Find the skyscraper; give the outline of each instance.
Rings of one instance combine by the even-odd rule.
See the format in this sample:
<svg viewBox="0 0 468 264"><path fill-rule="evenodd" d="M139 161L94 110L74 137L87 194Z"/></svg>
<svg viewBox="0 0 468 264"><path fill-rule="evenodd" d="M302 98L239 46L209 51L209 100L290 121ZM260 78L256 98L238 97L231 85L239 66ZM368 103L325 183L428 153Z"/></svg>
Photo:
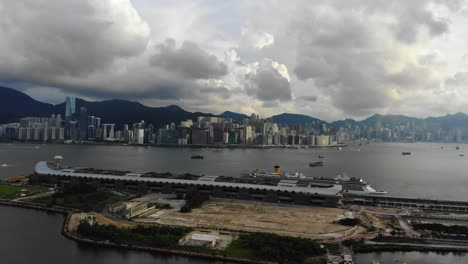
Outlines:
<svg viewBox="0 0 468 264"><path fill-rule="evenodd" d="M66 103L65 114L66 120L70 120L71 116L75 113L76 109L76 99L75 97L71 97L67 96L66 99Z"/></svg>
<svg viewBox="0 0 468 264"><path fill-rule="evenodd" d="M80 108L79 122L78 127L79 125L79 138L82 142L83 141L87 140L88 120L87 108L83 107Z"/></svg>

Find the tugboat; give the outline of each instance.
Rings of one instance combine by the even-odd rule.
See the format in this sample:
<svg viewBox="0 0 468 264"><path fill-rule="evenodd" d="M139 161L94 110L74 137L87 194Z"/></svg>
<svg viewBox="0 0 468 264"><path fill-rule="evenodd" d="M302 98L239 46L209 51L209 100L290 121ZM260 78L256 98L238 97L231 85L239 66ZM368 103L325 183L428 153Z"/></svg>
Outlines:
<svg viewBox="0 0 468 264"><path fill-rule="evenodd" d="M191 156L191 159L204 159L204 156L198 155L195 155Z"/></svg>
<svg viewBox="0 0 468 264"><path fill-rule="evenodd" d="M310 162L309 165L311 167L323 166L324 163L321 161L317 161L319 162Z"/></svg>

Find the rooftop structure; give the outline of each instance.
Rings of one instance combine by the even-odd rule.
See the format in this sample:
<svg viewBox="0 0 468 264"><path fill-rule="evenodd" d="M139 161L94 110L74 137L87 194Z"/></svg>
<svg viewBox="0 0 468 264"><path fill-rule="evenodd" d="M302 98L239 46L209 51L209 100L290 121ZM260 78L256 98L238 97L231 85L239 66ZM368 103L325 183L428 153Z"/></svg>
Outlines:
<svg viewBox="0 0 468 264"><path fill-rule="evenodd" d="M105 170L101 170L82 168L73 168L59 169L48 163L44 161L37 163L34 171L39 175L46 175L76 178L129 181L147 183L158 183L183 184L197 186L203 186L246 189L267 191L312 194L330 196L335 196L343 190L342 185L338 184L331 184L315 185L309 184L299 186L296 182L296 186L284 184L279 186L279 180L273 179L260 181L256 179L241 179L237 181L233 177L211 176L181 175L175 176L171 174L153 174L155 173L144 174L139 177L134 177L135 174L127 171ZM162 177L153 177L159 175ZM224 181L219 180L224 178Z"/></svg>

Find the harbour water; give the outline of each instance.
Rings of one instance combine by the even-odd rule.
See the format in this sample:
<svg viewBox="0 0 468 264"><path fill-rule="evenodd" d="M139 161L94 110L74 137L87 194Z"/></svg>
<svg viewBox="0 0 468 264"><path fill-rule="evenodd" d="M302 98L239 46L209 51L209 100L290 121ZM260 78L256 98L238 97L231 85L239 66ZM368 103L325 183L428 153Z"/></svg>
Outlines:
<svg viewBox="0 0 468 264"><path fill-rule="evenodd" d="M149 171L199 174L235 176L258 169L271 171L274 165L280 165L285 172L301 172L309 176L334 177L340 174L362 178L367 181L377 190L386 190L391 195L412 197L468 201L468 193L465 188L468 184L468 155L464 157L459 156L466 149L468 153L468 145L461 145L457 151L455 144L406 143L374 143L361 146L351 146L338 150L334 148L314 149L225 149L221 150L203 149L118 146L73 145L0 144L0 178L16 175L26 175L32 172L35 164L41 160L52 160L56 154L64 157L63 163L68 165L111 169L118 169L145 172ZM318 155L323 155L324 166L310 168L308 163L318 161ZM204 155L204 160L189 159L193 155ZM402 155L401 152L411 152L411 155Z"/></svg>
<svg viewBox="0 0 468 264"><path fill-rule="evenodd" d="M60 233L64 219L64 216L60 214L53 214L35 210L29 209L0 206L0 249L1 263L10 264L25 264L38 263L59 264L63 263L72 264L81 264L85 263L100 264L152 264L156 263L177 264L204 264L211 263L220 264L223 262L212 261L208 261L204 259L192 258L171 255L147 253L147 252L92 247L81 244L63 237Z"/></svg>
<svg viewBox="0 0 468 264"><path fill-rule="evenodd" d="M62 224L64 220L64 216L60 214L53 214L30 209L0 206L0 255L2 259L2 263L17 264L43 263L56 264L64 263L71 264L91 263L96 264L151 264L155 263L166 264L222 264L220 262L176 256L149 253L145 252L91 247L67 239L60 234ZM356 258L357 264L366 264L378 259L382 263L433 264L460 264L468 262L468 256L464 254L423 252L380 252L376 253L365 253L357 254Z"/></svg>
<svg viewBox="0 0 468 264"><path fill-rule="evenodd" d="M274 165L279 165L287 172L301 172L305 175L331 177L345 173L350 176L363 178L377 189L384 189L392 195L468 201L468 176L466 172L468 164L464 157L459 157L468 146L461 145L458 151L455 144L397 143L376 143L360 146L350 146L341 150L333 149L229 149L221 150L119 146L0 144L0 178L17 175L26 175L32 172L37 160L52 160L56 154L64 157L64 164L79 166L140 171L150 171L184 173L188 172L212 175L230 175L235 176L258 168L269 172ZM197 263L207 264L212 262L207 260L120 250L87 247L62 237L60 233L63 216L25 209L0 206L0 255L5 263L164 263L172 264ZM468 256L464 254L451 254L408 252L385 252L377 253L357 254L357 263L370 263L374 259L380 259L380 263L468 263ZM311 167L307 164L318 160L318 155L324 155L324 167ZM191 155L204 155L204 160L190 160ZM412 152L412 155L400 155L404 151Z"/></svg>

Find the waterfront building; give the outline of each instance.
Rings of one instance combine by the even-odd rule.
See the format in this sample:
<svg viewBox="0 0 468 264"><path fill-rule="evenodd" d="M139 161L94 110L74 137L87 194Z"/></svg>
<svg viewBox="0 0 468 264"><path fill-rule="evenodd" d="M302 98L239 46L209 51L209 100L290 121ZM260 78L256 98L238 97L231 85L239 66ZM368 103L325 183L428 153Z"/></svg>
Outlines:
<svg viewBox="0 0 468 264"><path fill-rule="evenodd" d="M113 141L115 138L114 130L115 126L115 124L103 124L103 140L106 141Z"/></svg>
<svg viewBox="0 0 468 264"><path fill-rule="evenodd" d="M65 105L65 114L66 120L70 120L75 113L76 105L76 99L75 97L71 97L67 96L66 98Z"/></svg>
<svg viewBox="0 0 468 264"><path fill-rule="evenodd" d="M319 135L315 137L315 141L317 146L325 146L330 145L330 136L328 135Z"/></svg>
<svg viewBox="0 0 468 264"><path fill-rule="evenodd" d="M141 145L144 144L145 132L145 130L140 128L138 129L134 129L134 143L137 144Z"/></svg>
<svg viewBox="0 0 468 264"><path fill-rule="evenodd" d="M192 129L192 136L191 138L192 144L197 145L206 145L208 142L208 129L199 128L196 128Z"/></svg>
<svg viewBox="0 0 468 264"><path fill-rule="evenodd" d="M15 139L22 141L40 141L44 142L48 141L63 140L63 136L61 137L60 131L56 131L61 128L61 119L60 115L56 116L52 114L50 118L40 117L29 117L21 118Z"/></svg>
<svg viewBox="0 0 468 264"><path fill-rule="evenodd" d="M223 144L228 144L229 142L229 133L227 132L223 132Z"/></svg>
<svg viewBox="0 0 468 264"><path fill-rule="evenodd" d="M180 123L180 127L182 127L189 128L193 126L193 121L191 120L184 120L186 121L181 121Z"/></svg>
<svg viewBox="0 0 468 264"><path fill-rule="evenodd" d="M88 119L87 108L81 106L79 116L79 121L78 125L79 129L79 140L82 141L88 140L87 139L88 121Z"/></svg>
<svg viewBox="0 0 468 264"><path fill-rule="evenodd" d="M245 125L243 129L244 139L243 137L244 144L253 144L253 127L249 125Z"/></svg>

